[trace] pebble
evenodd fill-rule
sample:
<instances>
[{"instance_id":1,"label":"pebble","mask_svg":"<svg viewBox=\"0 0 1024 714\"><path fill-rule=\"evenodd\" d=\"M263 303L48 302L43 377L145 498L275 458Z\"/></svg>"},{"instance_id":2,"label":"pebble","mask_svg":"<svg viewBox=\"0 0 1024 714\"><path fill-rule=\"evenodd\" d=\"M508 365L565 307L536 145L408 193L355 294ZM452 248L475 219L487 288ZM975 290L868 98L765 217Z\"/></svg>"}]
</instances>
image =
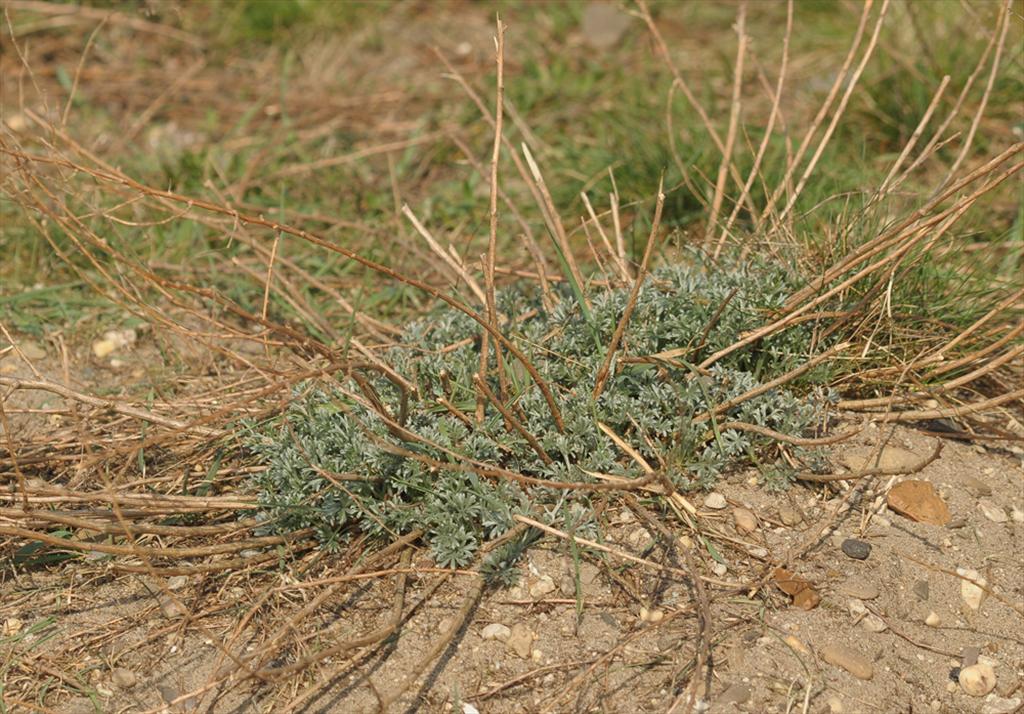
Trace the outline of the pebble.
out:
<instances>
[{"instance_id":1,"label":"pebble","mask_svg":"<svg viewBox=\"0 0 1024 714\"><path fill-rule=\"evenodd\" d=\"M986 698L984 704L981 709L981 714L1011 714L1017 711L1022 704L1022 700L1019 696L1012 699L1001 697L994 693L990 693Z\"/></svg>"},{"instance_id":2,"label":"pebble","mask_svg":"<svg viewBox=\"0 0 1024 714\"><path fill-rule=\"evenodd\" d=\"M642 622L658 623L664 619L664 611L660 609L656 608L649 609L645 607L640 607L639 616Z\"/></svg>"},{"instance_id":3,"label":"pebble","mask_svg":"<svg viewBox=\"0 0 1024 714\"><path fill-rule=\"evenodd\" d=\"M844 711L844 707L840 698L835 696L832 696L826 702L830 714L842 714Z\"/></svg>"},{"instance_id":4,"label":"pebble","mask_svg":"<svg viewBox=\"0 0 1024 714\"><path fill-rule=\"evenodd\" d=\"M23 621L15 617L4 619L2 627L2 635L5 637L11 637L18 634L23 627Z\"/></svg>"},{"instance_id":5,"label":"pebble","mask_svg":"<svg viewBox=\"0 0 1024 714\"><path fill-rule=\"evenodd\" d=\"M760 547L754 547L749 550L748 553L751 557L759 559L763 559L768 558L769 552L766 548Z\"/></svg>"},{"instance_id":6,"label":"pebble","mask_svg":"<svg viewBox=\"0 0 1024 714\"><path fill-rule=\"evenodd\" d=\"M733 512L733 518L737 532L741 534L748 534L756 530L757 526L757 520L755 515L749 510L745 508L736 508Z\"/></svg>"},{"instance_id":7,"label":"pebble","mask_svg":"<svg viewBox=\"0 0 1024 714\"><path fill-rule=\"evenodd\" d=\"M908 469L919 463L920 458L912 452L902 448L886 446L875 458L875 447L863 447L852 449L843 455L840 459L841 463L853 472L876 467L887 470Z\"/></svg>"},{"instance_id":8,"label":"pebble","mask_svg":"<svg viewBox=\"0 0 1024 714\"><path fill-rule=\"evenodd\" d=\"M627 537L626 541L636 547L639 547L645 545L652 540L650 532L643 527L639 527L631 532Z\"/></svg>"},{"instance_id":9,"label":"pebble","mask_svg":"<svg viewBox=\"0 0 1024 714\"><path fill-rule=\"evenodd\" d=\"M943 623L939 615L932 610L925 619L924 623L928 626L935 628L939 627Z\"/></svg>"},{"instance_id":10,"label":"pebble","mask_svg":"<svg viewBox=\"0 0 1024 714\"><path fill-rule=\"evenodd\" d=\"M161 610L166 617L171 619L185 615L188 612L182 603L178 599L169 597L165 594L159 594L158 600Z\"/></svg>"},{"instance_id":11,"label":"pebble","mask_svg":"<svg viewBox=\"0 0 1024 714\"><path fill-rule=\"evenodd\" d=\"M517 623L511 629L506 643L508 648L521 658L526 659L531 658L533 647L533 642L537 639L537 635L525 625L521 623Z\"/></svg>"},{"instance_id":12,"label":"pebble","mask_svg":"<svg viewBox=\"0 0 1024 714\"><path fill-rule=\"evenodd\" d=\"M841 545L841 549L844 554L853 559L862 560L866 560L869 556L872 549L871 544L861 540L849 538L843 541Z\"/></svg>"},{"instance_id":13,"label":"pebble","mask_svg":"<svg viewBox=\"0 0 1024 714\"><path fill-rule=\"evenodd\" d=\"M856 598L860 600L869 600L877 598L880 593L879 589L874 585L868 582L857 579L850 579L839 585L839 592L850 597Z\"/></svg>"},{"instance_id":14,"label":"pebble","mask_svg":"<svg viewBox=\"0 0 1024 714\"><path fill-rule=\"evenodd\" d=\"M984 497L991 496L992 492L991 487L985 482L973 476L966 476L963 481L964 488L972 495L976 497Z\"/></svg>"},{"instance_id":15,"label":"pebble","mask_svg":"<svg viewBox=\"0 0 1024 714\"><path fill-rule=\"evenodd\" d=\"M820 648L820 655L826 662L843 669L859 679L870 680L873 676L873 666L867 658L855 650L839 645L831 645Z\"/></svg>"},{"instance_id":16,"label":"pebble","mask_svg":"<svg viewBox=\"0 0 1024 714\"><path fill-rule=\"evenodd\" d=\"M882 619L870 611L861 600L855 599L851 599L848 604L849 612L864 630L877 633L884 632L888 627Z\"/></svg>"},{"instance_id":17,"label":"pebble","mask_svg":"<svg viewBox=\"0 0 1024 714\"><path fill-rule=\"evenodd\" d=\"M997 523L1005 523L1008 519L1005 510L990 501L982 500L978 503L979 508L988 520Z\"/></svg>"},{"instance_id":18,"label":"pebble","mask_svg":"<svg viewBox=\"0 0 1024 714\"><path fill-rule=\"evenodd\" d=\"M779 513L780 519L784 525L791 527L800 523L803 519L797 511L791 507L787 506L781 506L779 509Z\"/></svg>"},{"instance_id":19,"label":"pebble","mask_svg":"<svg viewBox=\"0 0 1024 714\"><path fill-rule=\"evenodd\" d=\"M530 596L534 599L538 599L555 591L556 586L552 578L548 575L544 575L530 584L529 589Z\"/></svg>"},{"instance_id":20,"label":"pebble","mask_svg":"<svg viewBox=\"0 0 1024 714\"><path fill-rule=\"evenodd\" d=\"M928 580L918 580L913 584L912 590L919 599L923 601L928 601L930 593L930 586Z\"/></svg>"},{"instance_id":21,"label":"pebble","mask_svg":"<svg viewBox=\"0 0 1024 714\"><path fill-rule=\"evenodd\" d=\"M977 611L980 607L985 595L985 590L966 579L961 579L961 596L966 605L973 610ZM981 576L977 570L962 568L957 568L957 573L964 578L976 581L982 586L987 585L987 581Z\"/></svg>"},{"instance_id":22,"label":"pebble","mask_svg":"<svg viewBox=\"0 0 1024 714\"><path fill-rule=\"evenodd\" d=\"M947 505L932 483L923 480L913 479L907 479L896 484L886 495L886 502L890 509L914 521L935 525L944 526L950 523L952 516Z\"/></svg>"},{"instance_id":23,"label":"pebble","mask_svg":"<svg viewBox=\"0 0 1024 714\"><path fill-rule=\"evenodd\" d=\"M784 638L784 642L794 650L806 655L810 655L811 654L808 648L797 638L793 635L788 635Z\"/></svg>"},{"instance_id":24,"label":"pebble","mask_svg":"<svg viewBox=\"0 0 1024 714\"><path fill-rule=\"evenodd\" d=\"M1014 522L1020 523L1024 523L1024 511L1016 506L1011 507L1011 517Z\"/></svg>"},{"instance_id":25,"label":"pebble","mask_svg":"<svg viewBox=\"0 0 1024 714\"><path fill-rule=\"evenodd\" d=\"M713 573L717 576L721 577L727 574L728 568L726 564L722 563L715 562L711 567Z\"/></svg>"},{"instance_id":26,"label":"pebble","mask_svg":"<svg viewBox=\"0 0 1024 714\"><path fill-rule=\"evenodd\" d=\"M984 663L980 663L971 666L962 668L959 674L958 681L964 692L972 696L980 697L989 694L996 686L996 676L992 667Z\"/></svg>"},{"instance_id":27,"label":"pebble","mask_svg":"<svg viewBox=\"0 0 1024 714\"><path fill-rule=\"evenodd\" d=\"M714 701L714 708L717 710L727 711L726 707L730 705L741 705L747 701L750 697L752 692L750 685L740 682L731 685L722 692Z\"/></svg>"},{"instance_id":28,"label":"pebble","mask_svg":"<svg viewBox=\"0 0 1024 714\"><path fill-rule=\"evenodd\" d=\"M44 359L47 353L44 348L33 342L21 342L18 346L25 358L32 361Z\"/></svg>"},{"instance_id":29,"label":"pebble","mask_svg":"<svg viewBox=\"0 0 1024 714\"><path fill-rule=\"evenodd\" d=\"M454 624L454 619L450 617L445 617L440 620L437 624L437 630L439 634L443 636L447 634Z\"/></svg>"},{"instance_id":30,"label":"pebble","mask_svg":"<svg viewBox=\"0 0 1024 714\"><path fill-rule=\"evenodd\" d=\"M113 669L111 676L111 680L114 685L121 689L128 689L135 685L137 678L136 674L131 670L124 668L118 667Z\"/></svg>"},{"instance_id":31,"label":"pebble","mask_svg":"<svg viewBox=\"0 0 1024 714\"><path fill-rule=\"evenodd\" d=\"M704 506L709 509L716 510L721 510L727 507L727 502L724 496L717 492L711 492L704 500Z\"/></svg>"},{"instance_id":32,"label":"pebble","mask_svg":"<svg viewBox=\"0 0 1024 714\"><path fill-rule=\"evenodd\" d=\"M168 589L173 591L180 590L188 584L188 577L183 575L173 576L168 579L167 584Z\"/></svg>"}]
</instances>

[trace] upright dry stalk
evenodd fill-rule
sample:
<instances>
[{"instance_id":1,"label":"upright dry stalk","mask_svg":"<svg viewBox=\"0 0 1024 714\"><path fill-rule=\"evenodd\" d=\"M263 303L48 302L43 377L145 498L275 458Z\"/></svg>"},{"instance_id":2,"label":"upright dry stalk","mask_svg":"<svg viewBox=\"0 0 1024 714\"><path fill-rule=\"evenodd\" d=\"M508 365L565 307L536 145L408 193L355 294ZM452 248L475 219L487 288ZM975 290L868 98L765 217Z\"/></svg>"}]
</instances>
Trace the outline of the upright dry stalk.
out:
<instances>
[{"instance_id":1,"label":"upright dry stalk","mask_svg":"<svg viewBox=\"0 0 1024 714\"><path fill-rule=\"evenodd\" d=\"M741 96L743 69L747 43L747 36L745 31L746 19L746 2L742 2L739 7L736 28L738 35L738 47L732 92L729 125L725 145L722 151L722 159L719 166L705 239L709 242L713 239L725 191L728 174L728 169L731 164L741 107ZM720 240L714 251L713 256L716 260L722 247Z\"/></svg>"},{"instance_id":2,"label":"upright dry stalk","mask_svg":"<svg viewBox=\"0 0 1024 714\"><path fill-rule=\"evenodd\" d=\"M718 255L743 204L748 200L752 186L759 174L761 164L768 148L776 122L780 113L780 105L784 82L788 68L789 52L793 21L793 0L787 0L787 17L779 75L772 99L772 105L765 131L746 182L743 186L740 196L735 202L733 209L721 232L715 254Z\"/></svg>"},{"instance_id":3,"label":"upright dry stalk","mask_svg":"<svg viewBox=\"0 0 1024 714\"><path fill-rule=\"evenodd\" d=\"M884 0L870 39L861 60L848 83L842 98L815 152L811 158L779 218L780 221L785 219L794 206L829 142L840 120L864 70L873 53L876 46L889 5L889 0Z\"/></svg>"},{"instance_id":4,"label":"upright dry stalk","mask_svg":"<svg viewBox=\"0 0 1024 714\"><path fill-rule=\"evenodd\" d=\"M504 85L503 75L504 63L504 27L499 16L496 16L497 33L495 39L497 72L494 135L493 149L490 166L489 240L485 263L485 283L487 318L495 331L499 328L497 316L494 279L498 221L498 171L502 134ZM479 372L482 380L487 380L490 345L489 334L485 330L482 335ZM477 403L477 422L483 422L485 402L481 396ZM499 364L498 373L504 383L504 377L500 365L500 347L495 344L495 358ZM505 391L503 387L502 397Z\"/></svg>"},{"instance_id":5,"label":"upright dry stalk","mask_svg":"<svg viewBox=\"0 0 1024 714\"><path fill-rule=\"evenodd\" d=\"M955 175L970 149L980 121L983 116L997 76L1003 49L1009 25L1009 15L1012 0L1006 0L999 18L1001 29L997 30L999 37L987 84L979 105L976 111L966 138L957 157L941 184L937 187L936 192L941 190Z\"/></svg>"},{"instance_id":6,"label":"upright dry stalk","mask_svg":"<svg viewBox=\"0 0 1024 714\"><path fill-rule=\"evenodd\" d=\"M783 178L772 193L762 213L758 228L762 226L766 216L773 216L774 209L783 192L788 189L793 176L819 127L827 115L845 79L862 40L874 0L866 0L853 41L834 82L794 155L787 158L787 168ZM781 226L781 218L776 218L776 224Z\"/></svg>"},{"instance_id":7,"label":"upright dry stalk","mask_svg":"<svg viewBox=\"0 0 1024 714\"><path fill-rule=\"evenodd\" d=\"M656 241L665 200L662 177L659 186L654 216L651 230L640 266L623 313L612 336L604 361L598 373L592 395L594 401L600 396L611 369L611 365L618 347L632 314L643 283L646 278L647 271Z\"/></svg>"}]
</instances>

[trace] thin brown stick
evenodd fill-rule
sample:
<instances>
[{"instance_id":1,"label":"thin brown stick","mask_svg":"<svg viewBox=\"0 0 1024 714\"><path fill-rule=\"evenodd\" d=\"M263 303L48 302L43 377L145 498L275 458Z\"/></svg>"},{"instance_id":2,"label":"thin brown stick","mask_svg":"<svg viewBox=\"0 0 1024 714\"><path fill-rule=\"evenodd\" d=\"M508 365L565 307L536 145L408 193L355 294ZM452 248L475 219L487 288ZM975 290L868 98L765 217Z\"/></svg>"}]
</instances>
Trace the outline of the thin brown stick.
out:
<instances>
[{"instance_id":1,"label":"thin brown stick","mask_svg":"<svg viewBox=\"0 0 1024 714\"><path fill-rule=\"evenodd\" d=\"M870 468L844 474L828 474L798 473L796 477L798 480L819 483L825 483L841 481L857 481L871 476L886 475L903 475L917 473L936 460L942 452L943 444L942 440L937 440L935 448L931 454L908 467L886 468Z\"/></svg>"},{"instance_id":2,"label":"thin brown stick","mask_svg":"<svg viewBox=\"0 0 1024 714\"><path fill-rule=\"evenodd\" d=\"M79 165L67 160L26 154L0 146L0 152L36 162L69 168L88 173L99 179L121 185L147 195L182 203L214 213L229 216L242 223L259 226L293 235L313 244L346 257L373 271L416 288L462 312L486 329L496 339L522 364L540 389L557 428L560 432L564 432L564 423L552 391L530 360L514 343L491 325L486 318L460 301L424 281L405 275L309 231L248 214L202 199L188 198L179 194L146 186L126 176Z\"/></svg>"},{"instance_id":3,"label":"thin brown stick","mask_svg":"<svg viewBox=\"0 0 1024 714\"><path fill-rule=\"evenodd\" d=\"M507 424L513 428L516 432L523 436L545 464L551 464L553 461L539 442L501 402L480 374L474 374L473 379L475 384L502 416Z\"/></svg>"},{"instance_id":4,"label":"thin brown stick","mask_svg":"<svg viewBox=\"0 0 1024 714\"><path fill-rule=\"evenodd\" d=\"M71 400L170 428L185 431L192 431L207 437L218 437L224 435L223 431L194 425L175 419L162 416L140 408L123 404L114 400L99 398L72 390L60 384L44 380L27 380L11 377L0 376L0 386L5 386L17 390L38 390L50 392Z\"/></svg>"},{"instance_id":5,"label":"thin brown stick","mask_svg":"<svg viewBox=\"0 0 1024 714\"><path fill-rule=\"evenodd\" d=\"M722 158L719 165L705 239L710 243L718 226L718 218L724 198L729 169L731 164L741 109L744 60L748 41L746 30L746 2L741 2L738 11L736 30L738 37L738 43L733 82L729 121L725 144L722 150ZM714 250L713 258L717 260L723 244L720 239ZM723 230L723 236L727 234Z\"/></svg>"},{"instance_id":6,"label":"thin brown stick","mask_svg":"<svg viewBox=\"0 0 1024 714\"><path fill-rule=\"evenodd\" d=\"M642 286L646 278L649 264L657 239L657 235L660 225L665 199L662 176L659 185L654 215L651 230L640 266L632 287L623 313L612 336L605 358L597 375L591 397L596 401L600 395L610 372L612 362L633 312Z\"/></svg>"}]
</instances>

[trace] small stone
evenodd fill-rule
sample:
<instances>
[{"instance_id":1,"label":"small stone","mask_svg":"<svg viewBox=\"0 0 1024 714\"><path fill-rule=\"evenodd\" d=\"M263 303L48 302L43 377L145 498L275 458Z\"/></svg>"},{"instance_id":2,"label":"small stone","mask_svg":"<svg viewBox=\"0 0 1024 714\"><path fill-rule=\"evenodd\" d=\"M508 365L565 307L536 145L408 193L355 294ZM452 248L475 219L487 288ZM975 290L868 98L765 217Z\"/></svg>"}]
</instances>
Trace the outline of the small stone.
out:
<instances>
[{"instance_id":1,"label":"small stone","mask_svg":"<svg viewBox=\"0 0 1024 714\"><path fill-rule=\"evenodd\" d=\"M793 635L788 635L784 638L784 642L794 650L802 654L807 655L811 654L808 648L797 638Z\"/></svg>"},{"instance_id":2,"label":"small stone","mask_svg":"<svg viewBox=\"0 0 1024 714\"><path fill-rule=\"evenodd\" d=\"M880 593L879 589L873 584L857 579L850 579L841 584L838 589L840 593L861 600L869 600L877 598Z\"/></svg>"},{"instance_id":3,"label":"small stone","mask_svg":"<svg viewBox=\"0 0 1024 714\"><path fill-rule=\"evenodd\" d=\"M188 583L188 577L183 575L173 576L168 579L167 584L168 589L175 591L184 588Z\"/></svg>"},{"instance_id":4,"label":"small stone","mask_svg":"<svg viewBox=\"0 0 1024 714\"><path fill-rule=\"evenodd\" d=\"M789 506L779 506L779 517L783 524L789 527L795 526L802 522L802 517L796 510Z\"/></svg>"},{"instance_id":5,"label":"small stone","mask_svg":"<svg viewBox=\"0 0 1024 714\"><path fill-rule=\"evenodd\" d=\"M726 508L728 504L724 496L720 493L716 492L711 492L704 500L704 506L709 509L716 510L720 510Z\"/></svg>"},{"instance_id":6,"label":"small stone","mask_svg":"<svg viewBox=\"0 0 1024 714\"><path fill-rule=\"evenodd\" d=\"M928 481L909 479L896 484L887 494L886 501L890 509L914 521L942 526L947 524L953 519L948 507L933 485Z\"/></svg>"},{"instance_id":7,"label":"small stone","mask_svg":"<svg viewBox=\"0 0 1024 714\"><path fill-rule=\"evenodd\" d=\"M1005 510L988 500L981 500L978 504L979 508L988 520L997 523L1005 523L1008 519Z\"/></svg>"},{"instance_id":8,"label":"small stone","mask_svg":"<svg viewBox=\"0 0 1024 714\"><path fill-rule=\"evenodd\" d=\"M844 710L844 707L840 698L836 696L832 696L826 702L830 714L843 714Z\"/></svg>"},{"instance_id":9,"label":"small stone","mask_svg":"<svg viewBox=\"0 0 1024 714\"><path fill-rule=\"evenodd\" d=\"M751 695L751 687L746 683L738 682L731 685L722 692L714 701L714 710L728 711L727 707L731 705L741 705L747 701Z\"/></svg>"},{"instance_id":10,"label":"small stone","mask_svg":"<svg viewBox=\"0 0 1024 714\"><path fill-rule=\"evenodd\" d=\"M995 693L990 693L986 698L984 704L981 709L981 714L1014 714L1022 704L1022 700L1019 696L1012 699L1000 697Z\"/></svg>"},{"instance_id":11,"label":"small stone","mask_svg":"<svg viewBox=\"0 0 1024 714\"><path fill-rule=\"evenodd\" d=\"M627 542L638 548L647 544L652 540L650 532L644 528L640 527L631 532L627 538Z\"/></svg>"},{"instance_id":12,"label":"small stone","mask_svg":"<svg viewBox=\"0 0 1024 714\"><path fill-rule=\"evenodd\" d=\"M971 609L977 611L980 607L985 595L985 591L982 587L987 585L987 581L983 578L977 570L961 568L957 568L957 572L961 577L961 596L966 605Z\"/></svg>"},{"instance_id":13,"label":"small stone","mask_svg":"<svg viewBox=\"0 0 1024 714\"><path fill-rule=\"evenodd\" d=\"M1011 517L1014 522L1019 523L1024 523L1024 511L1016 506L1011 507Z\"/></svg>"},{"instance_id":14,"label":"small stone","mask_svg":"<svg viewBox=\"0 0 1024 714\"><path fill-rule=\"evenodd\" d=\"M928 601L930 593L930 586L928 580L919 580L914 583L912 589L913 593L922 601Z\"/></svg>"},{"instance_id":15,"label":"small stone","mask_svg":"<svg viewBox=\"0 0 1024 714\"><path fill-rule=\"evenodd\" d=\"M989 694L996 686L996 676L992 667L987 664L980 663L971 666L962 668L959 674L958 681L964 692L972 696L980 697Z\"/></svg>"},{"instance_id":16,"label":"small stone","mask_svg":"<svg viewBox=\"0 0 1024 714\"><path fill-rule=\"evenodd\" d=\"M183 604L177 598L173 598L162 593L158 596L158 600L161 610L166 617L171 619L186 615L187 611Z\"/></svg>"},{"instance_id":17,"label":"small stone","mask_svg":"<svg viewBox=\"0 0 1024 714\"><path fill-rule=\"evenodd\" d=\"M733 510L733 516L735 527L738 533L743 534L748 534L756 530L757 526L757 520L755 515L749 510L745 508L737 508Z\"/></svg>"},{"instance_id":18,"label":"small stone","mask_svg":"<svg viewBox=\"0 0 1024 714\"><path fill-rule=\"evenodd\" d=\"M23 627L23 621L15 617L4 619L2 627L2 635L5 637L11 637L17 635Z\"/></svg>"},{"instance_id":19,"label":"small stone","mask_svg":"<svg viewBox=\"0 0 1024 714\"><path fill-rule=\"evenodd\" d=\"M860 622L860 627L868 632L877 633L885 632L888 628L888 626L883 619L872 613L868 613Z\"/></svg>"},{"instance_id":20,"label":"small stone","mask_svg":"<svg viewBox=\"0 0 1024 714\"><path fill-rule=\"evenodd\" d=\"M853 472L874 468L879 468L887 470L908 470L920 463L920 458L912 452L896 447L887 446L875 457L875 447L863 447L852 449L843 455L840 459L841 463Z\"/></svg>"},{"instance_id":21,"label":"small stone","mask_svg":"<svg viewBox=\"0 0 1024 714\"><path fill-rule=\"evenodd\" d=\"M856 539L848 538L843 541L841 545L841 549L844 554L853 559L861 560L865 560L869 557L872 547L868 542Z\"/></svg>"},{"instance_id":22,"label":"small stone","mask_svg":"<svg viewBox=\"0 0 1024 714\"><path fill-rule=\"evenodd\" d=\"M117 344L110 340L103 339L93 342L92 347L92 351L97 358L102 359L109 355L118 349Z\"/></svg>"},{"instance_id":23,"label":"small stone","mask_svg":"<svg viewBox=\"0 0 1024 714\"><path fill-rule=\"evenodd\" d=\"M18 346L25 358L32 361L40 360L46 357L46 350L34 342L25 342L18 343Z\"/></svg>"},{"instance_id":24,"label":"small stone","mask_svg":"<svg viewBox=\"0 0 1024 714\"><path fill-rule=\"evenodd\" d=\"M440 620L437 624L437 630L440 635L444 635L448 633L454 623L453 618L449 617L445 617Z\"/></svg>"},{"instance_id":25,"label":"small stone","mask_svg":"<svg viewBox=\"0 0 1024 714\"><path fill-rule=\"evenodd\" d=\"M766 548L760 547L754 547L749 550L748 553L751 557L758 559L765 559L769 556L769 552Z\"/></svg>"},{"instance_id":26,"label":"small stone","mask_svg":"<svg viewBox=\"0 0 1024 714\"><path fill-rule=\"evenodd\" d=\"M867 631L877 633L883 632L888 629L887 624L881 618L870 611L862 601L855 599L851 599L848 604L848 608L855 621L859 624L861 628Z\"/></svg>"},{"instance_id":27,"label":"small stone","mask_svg":"<svg viewBox=\"0 0 1024 714\"><path fill-rule=\"evenodd\" d=\"M502 642L507 642L512 634L511 629L505 625L500 623L492 623L485 626L481 632L481 638L486 641L490 640L494 640Z\"/></svg>"},{"instance_id":28,"label":"small stone","mask_svg":"<svg viewBox=\"0 0 1024 714\"><path fill-rule=\"evenodd\" d=\"M114 685L121 689L128 689L135 685L137 678L136 674L131 670L125 668L117 667L112 670L111 676L111 680Z\"/></svg>"},{"instance_id":29,"label":"small stone","mask_svg":"<svg viewBox=\"0 0 1024 714\"><path fill-rule=\"evenodd\" d=\"M531 652L531 659L536 663L540 663L543 658L543 652L539 649L533 649Z\"/></svg>"},{"instance_id":30,"label":"small stone","mask_svg":"<svg viewBox=\"0 0 1024 714\"><path fill-rule=\"evenodd\" d=\"M794 606L806 610L812 610L821 603L821 596L809 581L783 568L779 567L774 570L772 576L776 586L781 590L792 597Z\"/></svg>"},{"instance_id":31,"label":"small stone","mask_svg":"<svg viewBox=\"0 0 1024 714\"><path fill-rule=\"evenodd\" d=\"M939 615L932 610L925 619L925 624L930 627L937 628L943 623Z\"/></svg>"},{"instance_id":32,"label":"small stone","mask_svg":"<svg viewBox=\"0 0 1024 714\"><path fill-rule=\"evenodd\" d=\"M857 651L850 648L838 645L831 645L820 648L820 655L826 662L843 669L859 679L870 680L873 676L873 667L870 661Z\"/></svg>"},{"instance_id":33,"label":"small stone","mask_svg":"<svg viewBox=\"0 0 1024 714\"><path fill-rule=\"evenodd\" d=\"M518 623L511 628L510 634L506 642L508 648L521 658L528 659L531 657L533 649L533 642L537 639L537 635L525 625L521 623Z\"/></svg>"},{"instance_id":34,"label":"small stone","mask_svg":"<svg viewBox=\"0 0 1024 714\"><path fill-rule=\"evenodd\" d=\"M538 599L555 591L556 586L552 578L548 575L544 575L530 584L529 589L530 596L534 599Z\"/></svg>"},{"instance_id":35,"label":"small stone","mask_svg":"<svg viewBox=\"0 0 1024 714\"><path fill-rule=\"evenodd\" d=\"M712 572L717 576L721 577L727 574L728 570L727 564L716 562L711 565Z\"/></svg>"},{"instance_id":36,"label":"small stone","mask_svg":"<svg viewBox=\"0 0 1024 714\"><path fill-rule=\"evenodd\" d=\"M976 497L986 497L991 496L992 492L991 487L985 482L973 476L968 476L963 479L963 486L970 494Z\"/></svg>"},{"instance_id":37,"label":"small stone","mask_svg":"<svg viewBox=\"0 0 1024 714\"><path fill-rule=\"evenodd\" d=\"M664 618L665 614L663 610L657 608L653 608L648 613L648 621L654 624L661 622Z\"/></svg>"}]
</instances>

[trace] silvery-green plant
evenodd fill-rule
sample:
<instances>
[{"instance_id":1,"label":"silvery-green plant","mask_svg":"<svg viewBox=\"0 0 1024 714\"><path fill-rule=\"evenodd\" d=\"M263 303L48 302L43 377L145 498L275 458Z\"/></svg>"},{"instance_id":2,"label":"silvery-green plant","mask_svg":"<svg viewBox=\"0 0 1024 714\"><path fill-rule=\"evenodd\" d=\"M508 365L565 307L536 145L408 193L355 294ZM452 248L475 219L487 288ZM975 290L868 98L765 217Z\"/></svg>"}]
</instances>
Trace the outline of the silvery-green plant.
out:
<instances>
[{"instance_id":1,"label":"silvery-green plant","mask_svg":"<svg viewBox=\"0 0 1024 714\"><path fill-rule=\"evenodd\" d=\"M326 547L337 547L353 530L384 537L423 528L437 563L446 567L470 563L482 543L511 529L516 514L531 513L572 522L577 531L593 529L588 492L526 487L512 481L481 476L466 464L486 464L544 480L592 482L591 472L634 477L635 467L597 426L605 423L653 463L665 464L666 475L682 490L710 488L723 471L756 458L768 487L783 488L793 479L790 467L761 459L771 440L752 433L714 428L718 422L743 421L797 437L818 421L827 393L806 388L816 375L805 376L804 397L789 389L773 389L719 416L716 422L693 423L692 418L807 360L811 343L809 330L798 326L730 355L702 374L692 366L704 356L729 345L782 305L795 286L785 269L759 264L709 267L699 264L662 267L648 277L616 356L617 365L597 400L591 394L605 354L595 348L593 329L606 346L626 305L628 289L591 290L592 312L589 324L567 291L550 311L531 289L508 289L497 296L505 334L523 351L555 393L564 421L564 432L557 429L542 394L522 367L507 357L505 403L547 455L546 459L488 403L481 423L474 418L479 393L472 380L480 365L480 326L463 314L444 307L407 326L400 342L383 356L392 369L418 388L412 397L378 371L362 371L358 380L340 374L335 384L299 385L287 411L273 422L247 425L244 441L269 467L254 478L269 533L312 527ZM691 351L673 362L639 362L630 359L688 346ZM503 548L490 559L498 564L517 548ZM492 368L488 383L496 394L501 388Z\"/></svg>"}]
</instances>

